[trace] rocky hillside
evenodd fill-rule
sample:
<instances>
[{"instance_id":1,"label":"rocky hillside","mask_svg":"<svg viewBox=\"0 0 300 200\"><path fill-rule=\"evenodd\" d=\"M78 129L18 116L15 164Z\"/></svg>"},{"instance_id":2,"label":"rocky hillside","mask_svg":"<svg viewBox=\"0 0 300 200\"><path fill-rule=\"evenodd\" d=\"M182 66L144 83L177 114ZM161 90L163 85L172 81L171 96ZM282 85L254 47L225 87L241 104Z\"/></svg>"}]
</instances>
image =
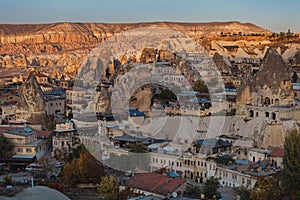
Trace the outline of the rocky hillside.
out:
<instances>
[{"instance_id":1,"label":"rocky hillside","mask_svg":"<svg viewBox=\"0 0 300 200\"><path fill-rule=\"evenodd\" d=\"M168 28L181 32L191 37L199 38L203 36L212 37L221 33L229 33L258 34L265 33L264 29L250 23L230 22L193 23L192 23L155 22L151 23L112 24L98 23L64 23L42 24L26 24L20 25L4 24L0 24L0 67L4 68L25 67L31 66L34 67L51 67L55 66L60 71L62 70L71 74L76 72L83 58L89 51L100 43L116 33L131 29L153 26Z\"/></svg>"}]
</instances>

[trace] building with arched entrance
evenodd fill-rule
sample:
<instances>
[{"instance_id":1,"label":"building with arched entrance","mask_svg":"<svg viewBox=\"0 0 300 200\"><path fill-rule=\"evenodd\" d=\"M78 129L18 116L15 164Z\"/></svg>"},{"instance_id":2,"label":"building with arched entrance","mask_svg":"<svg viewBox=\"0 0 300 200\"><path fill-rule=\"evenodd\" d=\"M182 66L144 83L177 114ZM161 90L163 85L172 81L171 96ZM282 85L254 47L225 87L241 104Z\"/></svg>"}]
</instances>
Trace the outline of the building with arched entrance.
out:
<instances>
[{"instance_id":1,"label":"building with arched entrance","mask_svg":"<svg viewBox=\"0 0 300 200\"><path fill-rule=\"evenodd\" d=\"M273 120L287 120L294 119L295 116L296 106L292 83L288 68L281 56L276 50L277 49L271 47L268 50L257 73L254 76L248 75L239 90L237 96L237 114L243 115L248 118L260 117L264 117Z\"/></svg>"}]
</instances>

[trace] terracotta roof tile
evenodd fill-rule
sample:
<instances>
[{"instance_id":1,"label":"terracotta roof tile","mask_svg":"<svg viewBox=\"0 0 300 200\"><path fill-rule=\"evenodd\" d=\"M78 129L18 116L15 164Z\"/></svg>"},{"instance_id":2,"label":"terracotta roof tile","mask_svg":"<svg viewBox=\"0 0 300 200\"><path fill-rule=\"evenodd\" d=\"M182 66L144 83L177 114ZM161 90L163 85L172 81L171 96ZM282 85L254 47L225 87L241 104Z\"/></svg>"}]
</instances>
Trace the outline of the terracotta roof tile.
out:
<instances>
[{"instance_id":1,"label":"terracotta roof tile","mask_svg":"<svg viewBox=\"0 0 300 200\"><path fill-rule=\"evenodd\" d=\"M276 157L283 157L284 155L284 148L282 147L280 147L275 149L271 152L271 156Z\"/></svg>"},{"instance_id":2,"label":"terracotta roof tile","mask_svg":"<svg viewBox=\"0 0 300 200\"><path fill-rule=\"evenodd\" d=\"M173 192L179 187L187 181L185 179L177 178L173 178L159 174L153 173L139 173L129 179L125 184L127 186L138 189L158 194L165 196L172 193Z\"/></svg>"},{"instance_id":3,"label":"terracotta roof tile","mask_svg":"<svg viewBox=\"0 0 300 200\"><path fill-rule=\"evenodd\" d=\"M52 132L53 131L43 130L36 130L37 134L37 138L49 138L51 136Z\"/></svg>"}]
</instances>

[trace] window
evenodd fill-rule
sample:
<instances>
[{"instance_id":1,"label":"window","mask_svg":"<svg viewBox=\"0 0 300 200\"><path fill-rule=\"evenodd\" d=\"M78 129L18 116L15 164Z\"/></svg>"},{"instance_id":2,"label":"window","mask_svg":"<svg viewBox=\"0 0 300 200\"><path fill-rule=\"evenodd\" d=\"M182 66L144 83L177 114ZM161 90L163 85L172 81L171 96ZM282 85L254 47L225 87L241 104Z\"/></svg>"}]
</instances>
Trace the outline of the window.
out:
<instances>
[{"instance_id":1,"label":"window","mask_svg":"<svg viewBox=\"0 0 300 200\"><path fill-rule=\"evenodd\" d=\"M18 143L22 143L23 139L22 138L18 138L17 141Z\"/></svg>"},{"instance_id":2,"label":"window","mask_svg":"<svg viewBox=\"0 0 300 200\"><path fill-rule=\"evenodd\" d=\"M32 151L32 149L30 148L26 148L26 153L31 153Z\"/></svg>"},{"instance_id":3,"label":"window","mask_svg":"<svg viewBox=\"0 0 300 200\"><path fill-rule=\"evenodd\" d=\"M251 185L251 180L247 180L247 185Z\"/></svg>"},{"instance_id":4,"label":"window","mask_svg":"<svg viewBox=\"0 0 300 200\"><path fill-rule=\"evenodd\" d=\"M17 152L20 153L22 153L23 152L23 148L17 148Z\"/></svg>"}]
</instances>

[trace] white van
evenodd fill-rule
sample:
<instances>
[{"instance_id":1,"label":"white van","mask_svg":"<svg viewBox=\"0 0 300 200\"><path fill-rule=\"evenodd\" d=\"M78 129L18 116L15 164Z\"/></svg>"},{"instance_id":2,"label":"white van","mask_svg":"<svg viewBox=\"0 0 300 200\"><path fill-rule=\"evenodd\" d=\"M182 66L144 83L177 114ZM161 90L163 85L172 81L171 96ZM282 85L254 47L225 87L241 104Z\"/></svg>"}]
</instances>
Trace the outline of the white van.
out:
<instances>
[{"instance_id":1,"label":"white van","mask_svg":"<svg viewBox=\"0 0 300 200\"><path fill-rule=\"evenodd\" d=\"M33 163L29 165L24 169L27 171L33 171L31 172L36 171L41 171L42 169L42 165L36 164L37 163Z\"/></svg>"}]
</instances>

